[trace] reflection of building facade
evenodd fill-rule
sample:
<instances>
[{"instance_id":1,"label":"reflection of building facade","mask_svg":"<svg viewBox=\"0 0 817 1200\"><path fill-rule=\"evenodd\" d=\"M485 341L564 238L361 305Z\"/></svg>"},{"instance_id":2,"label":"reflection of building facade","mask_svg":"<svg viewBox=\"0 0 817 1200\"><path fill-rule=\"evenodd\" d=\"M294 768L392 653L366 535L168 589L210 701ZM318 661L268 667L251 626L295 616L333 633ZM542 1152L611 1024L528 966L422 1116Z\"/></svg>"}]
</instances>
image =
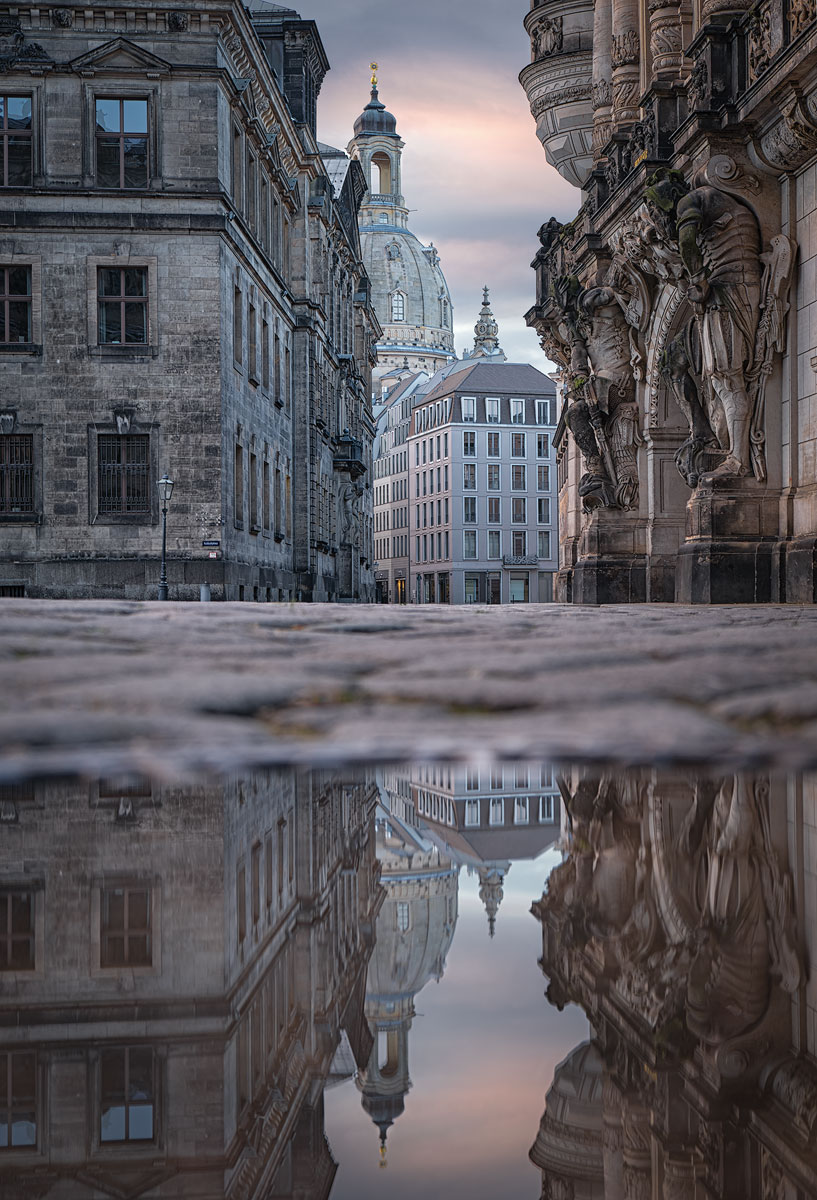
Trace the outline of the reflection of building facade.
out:
<instances>
[{"instance_id":1,"label":"reflection of building facade","mask_svg":"<svg viewBox=\"0 0 817 1200\"><path fill-rule=\"evenodd\" d=\"M405 1097L411 1085L409 1070L409 1034L415 1013L415 997L431 979L441 980L457 921L458 869L419 829L385 808L379 810L377 822L377 854L385 897L377 919L375 946L369 965L366 986L366 1015L374 1041L369 1062L356 1079L364 1108L380 1131L382 1161L385 1161L387 1131L404 1110Z\"/></svg>"},{"instance_id":2,"label":"reflection of building facade","mask_svg":"<svg viewBox=\"0 0 817 1200\"><path fill-rule=\"evenodd\" d=\"M813 602L817 596L817 461L814 422L803 415L813 406L817 329L811 320L815 258L813 188L817 163L817 60L814 5L776 0L531 0L524 20L532 51L521 77L548 161L577 189L578 214L568 225L552 218L542 225L536 261L536 303L526 317L564 377L567 403L558 435L561 554L558 599L579 602Z\"/></svg>"},{"instance_id":3,"label":"reflection of building facade","mask_svg":"<svg viewBox=\"0 0 817 1200\"><path fill-rule=\"evenodd\" d=\"M817 1194L817 1155L812 1134L817 1121L817 1054L813 965L817 866L812 845L814 779L775 780L755 775L683 778L648 772L605 775L576 769L561 781L571 829L566 860L552 872L542 899L533 906L543 928L543 969L550 980L547 996L554 1005L577 1001L589 1016L593 1038L558 1066L531 1159L543 1172L543 1196L594 1200L656 1196L695 1200L705 1197L803 1197Z\"/></svg>"},{"instance_id":4,"label":"reflection of building facade","mask_svg":"<svg viewBox=\"0 0 817 1200\"><path fill-rule=\"evenodd\" d=\"M109 780L87 787L52 785L3 790L4 847L0 862L0 905L6 930L0 958L0 1008L4 1029L0 1054L0 1106L5 1114L0 1152L0 1189L4 1197L121 1196L293 1197L314 1200L328 1195L336 1168L322 1133L322 1089L342 1032L359 1066L367 1062L371 1041L363 1012L365 976L380 895L373 832L374 792L370 784L348 782L328 773L280 773L191 788Z\"/></svg>"}]
</instances>

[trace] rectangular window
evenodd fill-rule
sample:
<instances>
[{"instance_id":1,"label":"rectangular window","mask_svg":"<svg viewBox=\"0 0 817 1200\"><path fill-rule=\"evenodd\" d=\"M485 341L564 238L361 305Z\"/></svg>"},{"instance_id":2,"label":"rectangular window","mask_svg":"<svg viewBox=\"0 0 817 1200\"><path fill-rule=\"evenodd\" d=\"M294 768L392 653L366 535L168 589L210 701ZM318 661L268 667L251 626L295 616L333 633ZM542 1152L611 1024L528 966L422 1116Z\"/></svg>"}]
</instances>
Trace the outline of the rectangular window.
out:
<instances>
[{"instance_id":1,"label":"rectangular window","mask_svg":"<svg viewBox=\"0 0 817 1200\"><path fill-rule=\"evenodd\" d=\"M550 524L550 502L548 497L539 497L537 503L537 518L539 524Z\"/></svg>"},{"instance_id":2,"label":"rectangular window","mask_svg":"<svg viewBox=\"0 0 817 1200\"><path fill-rule=\"evenodd\" d=\"M420 536L416 536L416 561L420 562L421 556L421 541Z\"/></svg>"},{"instance_id":3,"label":"rectangular window","mask_svg":"<svg viewBox=\"0 0 817 1200\"><path fill-rule=\"evenodd\" d=\"M517 524L522 524L526 523L526 499L523 497L514 497L512 500L512 523Z\"/></svg>"},{"instance_id":4,"label":"rectangular window","mask_svg":"<svg viewBox=\"0 0 817 1200\"><path fill-rule=\"evenodd\" d=\"M501 556L501 535L499 530L489 530L487 536L487 557L490 559L499 559Z\"/></svg>"},{"instance_id":5,"label":"rectangular window","mask_svg":"<svg viewBox=\"0 0 817 1200\"><path fill-rule=\"evenodd\" d=\"M101 267L97 269L98 317L98 341L100 345L146 344L148 340L148 267L131 267L119 268Z\"/></svg>"},{"instance_id":6,"label":"rectangular window","mask_svg":"<svg viewBox=\"0 0 817 1200\"><path fill-rule=\"evenodd\" d=\"M479 800L475 799L468 799L465 803L465 826L478 826L480 822L480 807Z\"/></svg>"},{"instance_id":7,"label":"rectangular window","mask_svg":"<svg viewBox=\"0 0 817 1200\"><path fill-rule=\"evenodd\" d=\"M487 486L488 490L500 490L500 466L497 464L489 464L487 468Z\"/></svg>"},{"instance_id":8,"label":"rectangular window","mask_svg":"<svg viewBox=\"0 0 817 1200\"><path fill-rule=\"evenodd\" d=\"M526 457L526 435L523 433L512 433L511 457Z\"/></svg>"},{"instance_id":9,"label":"rectangular window","mask_svg":"<svg viewBox=\"0 0 817 1200\"><path fill-rule=\"evenodd\" d=\"M446 491L448 489L449 483L448 465L445 465L444 469L443 486Z\"/></svg>"},{"instance_id":10,"label":"rectangular window","mask_svg":"<svg viewBox=\"0 0 817 1200\"><path fill-rule=\"evenodd\" d=\"M415 465L419 465L420 459L420 446L419 441L415 443Z\"/></svg>"},{"instance_id":11,"label":"rectangular window","mask_svg":"<svg viewBox=\"0 0 817 1200\"><path fill-rule=\"evenodd\" d=\"M545 464L539 464L537 468L537 489L540 491L549 491L549 465Z\"/></svg>"},{"instance_id":12,"label":"rectangular window","mask_svg":"<svg viewBox=\"0 0 817 1200\"><path fill-rule=\"evenodd\" d=\"M0 266L0 341L4 344L32 343L32 315L31 268L27 266Z\"/></svg>"},{"instance_id":13,"label":"rectangular window","mask_svg":"<svg viewBox=\"0 0 817 1200\"><path fill-rule=\"evenodd\" d=\"M448 457L448 433L446 432L443 436L443 449L444 457Z\"/></svg>"},{"instance_id":14,"label":"rectangular window","mask_svg":"<svg viewBox=\"0 0 817 1200\"><path fill-rule=\"evenodd\" d=\"M449 548L449 533L446 529L444 536L444 556L446 560L450 557Z\"/></svg>"},{"instance_id":15,"label":"rectangular window","mask_svg":"<svg viewBox=\"0 0 817 1200\"><path fill-rule=\"evenodd\" d=\"M547 400L536 400L536 423L539 425L546 425L550 424L550 402Z\"/></svg>"},{"instance_id":16,"label":"rectangular window","mask_svg":"<svg viewBox=\"0 0 817 1200\"><path fill-rule=\"evenodd\" d=\"M472 431L465 431L463 434L463 455L467 457L471 457L476 455L476 434Z\"/></svg>"},{"instance_id":17,"label":"rectangular window","mask_svg":"<svg viewBox=\"0 0 817 1200\"><path fill-rule=\"evenodd\" d=\"M466 604L476 604L478 600L479 580L477 576L466 574L464 577L464 599Z\"/></svg>"},{"instance_id":18,"label":"rectangular window","mask_svg":"<svg viewBox=\"0 0 817 1200\"><path fill-rule=\"evenodd\" d=\"M514 530L512 533L512 553L514 557L521 557L527 554L526 530Z\"/></svg>"},{"instance_id":19,"label":"rectangular window","mask_svg":"<svg viewBox=\"0 0 817 1200\"><path fill-rule=\"evenodd\" d=\"M501 521L501 501L499 497L488 497L488 524L499 524Z\"/></svg>"},{"instance_id":20,"label":"rectangular window","mask_svg":"<svg viewBox=\"0 0 817 1200\"><path fill-rule=\"evenodd\" d=\"M257 320L255 307L250 303L248 309L248 323L249 375L252 380L257 382L258 377L257 368Z\"/></svg>"},{"instance_id":21,"label":"rectangular window","mask_svg":"<svg viewBox=\"0 0 817 1200\"><path fill-rule=\"evenodd\" d=\"M447 496L444 501L444 523L448 523L449 519L449 501Z\"/></svg>"},{"instance_id":22,"label":"rectangular window","mask_svg":"<svg viewBox=\"0 0 817 1200\"><path fill-rule=\"evenodd\" d=\"M493 798L490 800L489 823L492 825L500 825L504 823L504 802L502 798Z\"/></svg>"},{"instance_id":23,"label":"rectangular window","mask_svg":"<svg viewBox=\"0 0 817 1200\"><path fill-rule=\"evenodd\" d=\"M479 791L479 772L478 768L468 767L466 774L466 791Z\"/></svg>"},{"instance_id":24,"label":"rectangular window","mask_svg":"<svg viewBox=\"0 0 817 1200\"><path fill-rule=\"evenodd\" d=\"M243 862L238 865L236 879L236 901L237 923L237 934L239 947L244 941L247 933L246 910L246 870Z\"/></svg>"},{"instance_id":25,"label":"rectangular window","mask_svg":"<svg viewBox=\"0 0 817 1200\"><path fill-rule=\"evenodd\" d=\"M410 907L408 902L399 900L396 904L396 921L398 932L407 932L410 926Z\"/></svg>"},{"instance_id":26,"label":"rectangular window","mask_svg":"<svg viewBox=\"0 0 817 1200\"><path fill-rule=\"evenodd\" d=\"M270 463L265 459L262 464L262 526L265 531L269 531L271 527L270 520Z\"/></svg>"},{"instance_id":27,"label":"rectangular window","mask_svg":"<svg viewBox=\"0 0 817 1200\"><path fill-rule=\"evenodd\" d=\"M514 820L515 824L527 824L529 820L529 803L527 798L516 798L514 804Z\"/></svg>"},{"instance_id":28,"label":"rectangular window","mask_svg":"<svg viewBox=\"0 0 817 1200\"><path fill-rule=\"evenodd\" d=\"M100 965L107 968L126 967L148 967L152 965L151 889L144 886L113 886L102 888L100 907Z\"/></svg>"},{"instance_id":29,"label":"rectangular window","mask_svg":"<svg viewBox=\"0 0 817 1200\"><path fill-rule=\"evenodd\" d=\"M463 397L461 402L462 406L462 420L465 422L473 422L476 418L476 399L473 397Z\"/></svg>"},{"instance_id":30,"label":"rectangular window","mask_svg":"<svg viewBox=\"0 0 817 1200\"><path fill-rule=\"evenodd\" d=\"M269 180L267 174L262 170L260 177L259 220L259 239L264 250L268 255L270 250L269 225Z\"/></svg>"},{"instance_id":31,"label":"rectangular window","mask_svg":"<svg viewBox=\"0 0 817 1200\"><path fill-rule=\"evenodd\" d=\"M500 457L500 433L492 431L487 433L487 457Z\"/></svg>"},{"instance_id":32,"label":"rectangular window","mask_svg":"<svg viewBox=\"0 0 817 1200\"><path fill-rule=\"evenodd\" d=\"M248 153L246 167L247 220L254 233L257 225L257 197L256 193L257 181L257 161L253 153Z\"/></svg>"},{"instance_id":33,"label":"rectangular window","mask_svg":"<svg viewBox=\"0 0 817 1200\"><path fill-rule=\"evenodd\" d=\"M529 785L529 769L520 765L515 768L515 785L516 789L527 789Z\"/></svg>"},{"instance_id":34,"label":"rectangular window","mask_svg":"<svg viewBox=\"0 0 817 1200\"><path fill-rule=\"evenodd\" d=\"M476 497L464 497L463 502L463 520L465 524L476 524L477 518L477 508Z\"/></svg>"},{"instance_id":35,"label":"rectangular window","mask_svg":"<svg viewBox=\"0 0 817 1200\"><path fill-rule=\"evenodd\" d=\"M234 288L233 312L233 347L234 361L238 364L243 363L243 298L241 290L237 287Z\"/></svg>"},{"instance_id":36,"label":"rectangular window","mask_svg":"<svg viewBox=\"0 0 817 1200\"><path fill-rule=\"evenodd\" d=\"M549 445L549 434L538 433L537 436L537 458L547 458L549 455L550 446Z\"/></svg>"},{"instance_id":37,"label":"rectangular window","mask_svg":"<svg viewBox=\"0 0 817 1200\"><path fill-rule=\"evenodd\" d=\"M504 771L502 767L496 767L491 769L491 790L497 791L502 789L504 785Z\"/></svg>"},{"instance_id":38,"label":"rectangular window","mask_svg":"<svg viewBox=\"0 0 817 1200\"><path fill-rule=\"evenodd\" d=\"M476 468L475 464L463 464L463 488L467 490L476 490Z\"/></svg>"},{"instance_id":39,"label":"rectangular window","mask_svg":"<svg viewBox=\"0 0 817 1200\"><path fill-rule=\"evenodd\" d=\"M525 403L524 399L512 399L510 403L511 405L511 419L512 423L524 423L525 419Z\"/></svg>"},{"instance_id":40,"label":"rectangular window","mask_svg":"<svg viewBox=\"0 0 817 1200\"><path fill-rule=\"evenodd\" d=\"M34 1147L37 1143L36 1092L37 1062L33 1051L0 1053L0 1151L22 1147Z\"/></svg>"},{"instance_id":41,"label":"rectangular window","mask_svg":"<svg viewBox=\"0 0 817 1200\"><path fill-rule=\"evenodd\" d=\"M474 530L465 530L463 533L463 559L477 559L477 532Z\"/></svg>"},{"instance_id":42,"label":"rectangular window","mask_svg":"<svg viewBox=\"0 0 817 1200\"><path fill-rule=\"evenodd\" d=\"M427 453L428 439L424 439L422 443L422 462L425 464L427 461Z\"/></svg>"},{"instance_id":43,"label":"rectangular window","mask_svg":"<svg viewBox=\"0 0 817 1200\"><path fill-rule=\"evenodd\" d=\"M97 441L97 497L99 514L122 515L151 513L150 440L148 434L99 434Z\"/></svg>"},{"instance_id":44,"label":"rectangular window","mask_svg":"<svg viewBox=\"0 0 817 1200\"><path fill-rule=\"evenodd\" d=\"M233 125L233 133L231 167L231 184L232 196L235 208L240 211L242 206L243 158L243 137L241 129L237 125Z\"/></svg>"},{"instance_id":45,"label":"rectangular window","mask_svg":"<svg viewBox=\"0 0 817 1200\"><path fill-rule=\"evenodd\" d=\"M244 516L244 453L243 448L240 444L236 444L235 449L234 476L234 517L236 521L243 524Z\"/></svg>"},{"instance_id":46,"label":"rectangular window","mask_svg":"<svg viewBox=\"0 0 817 1200\"><path fill-rule=\"evenodd\" d=\"M512 490L526 490L526 467L523 465L512 465Z\"/></svg>"},{"instance_id":47,"label":"rectangular window","mask_svg":"<svg viewBox=\"0 0 817 1200\"><path fill-rule=\"evenodd\" d=\"M554 819L554 799L552 795L540 796L539 817L540 822L545 823L552 823Z\"/></svg>"},{"instance_id":48,"label":"rectangular window","mask_svg":"<svg viewBox=\"0 0 817 1200\"><path fill-rule=\"evenodd\" d=\"M95 103L96 153L96 186L104 188L127 189L143 189L148 187L148 103L146 99L97 98Z\"/></svg>"},{"instance_id":49,"label":"rectangular window","mask_svg":"<svg viewBox=\"0 0 817 1200\"><path fill-rule=\"evenodd\" d=\"M261 350L261 380L262 386L265 390L269 390L270 376L270 362L269 327L267 321L262 321Z\"/></svg>"},{"instance_id":50,"label":"rectangular window","mask_svg":"<svg viewBox=\"0 0 817 1200\"><path fill-rule=\"evenodd\" d=\"M30 187L33 181L32 100L30 96L0 95L0 138L2 142L0 157L0 185L7 187Z\"/></svg>"},{"instance_id":51,"label":"rectangular window","mask_svg":"<svg viewBox=\"0 0 817 1200\"><path fill-rule=\"evenodd\" d=\"M442 558L442 536L440 532L437 532L436 536L437 554L437 558L438 560Z\"/></svg>"},{"instance_id":52,"label":"rectangular window","mask_svg":"<svg viewBox=\"0 0 817 1200\"><path fill-rule=\"evenodd\" d=\"M34 511L33 442L33 435L0 435L0 515L30 513Z\"/></svg>"},{"instance_id":53,"label":"rectangular window","mask_svg":"<svg viewBox=\"0 0 817 1200\"><path fill-rule=\"evenodd\" d=\"M25 971L34 970L35 965L34 924L34 893L20 890L0 893L0 971Z\"/></svg>"},{"instance_id":54,"label":"rectangular window","mask_svg":"<svg viewBox=\"0 0 817 1200\"><path fill-rule=\"evenodd\" d=\"M154 1110L155 1098L154 1055L151 1047L129 1047L103 1050L100 1057L100 1141L104 1143L119 1142L152 1141L154 1137Z\"/></svg>"},{"instance_id":55,"label":"rectangular window","mask_svg":"<svg viewBox=\"0 0 817 1200\"><path fill-rule=\"evenodd\" d=\"M250 452L249 459L249 492L250 526L251 530L257 531L258 527L258 485L257 456Z\"/></svg>"},{"instance_id":56,"label":"rectangular window","mask_svg":"<svg viewBox=\"0 0 817 1200\"><path fill-rule=\"evenodd\" d=\"M423 538L423 561L426 562L428 561L428 535L424 533Z\"/></svg>"},{"instance_id":57,"label":"rectangular window","mask_svg":"<svg viewBox=\"0 0 817 1200\"><path fill-rule=\"evenodd\" d=\"M500 419L500 400L497 398L486 398L486 421L489 423L499 423Z\"/></svg>"},{"instance_id":58,"label":"rectangular window","mask_svg":"<svg viewBox=\"0 0 817 1200\"><path fill-rule=\"evenodd\" d=\"M538 530L538 557L542 559L546 559L550 558L550 530Z\"/></svg>"},{"instance_id":59,"label":"rectangular window","mask_svg":"<svg viewBox=\"0 0 817 1200\"><path fill-rule=\"evenodd\" d=\"M252 920L253 926L257 926L260 920L261 908L261 854L262 850L260 842L256 842L252 847L251 856L251 892Z\"/></svg>"}]
</instances>

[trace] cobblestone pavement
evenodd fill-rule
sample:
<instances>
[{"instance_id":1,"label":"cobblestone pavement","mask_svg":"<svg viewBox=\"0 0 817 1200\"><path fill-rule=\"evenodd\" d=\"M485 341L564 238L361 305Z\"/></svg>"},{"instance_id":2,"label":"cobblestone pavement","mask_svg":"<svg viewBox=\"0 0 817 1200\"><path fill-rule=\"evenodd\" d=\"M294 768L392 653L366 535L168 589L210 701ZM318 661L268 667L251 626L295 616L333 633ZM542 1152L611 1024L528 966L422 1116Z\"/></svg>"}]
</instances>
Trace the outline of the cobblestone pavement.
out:
<instances>
[{"instance_id":1,"label":"cobblestone pavement","mask_svg":"<svg viewBox=\"0 0 817 1200\"><path fill-rule=\"evenodd\" d=\"M328 764L434 759L590 759L632 763L776 764L792 768L817 765L817 607L693 608L642 605L601 608L538 605L495 608L35 601L2 600L0 609L0 780L39 773L138 771L173 776L206 768L225 770L279 763Z\"/></svg>"}]
</instances>

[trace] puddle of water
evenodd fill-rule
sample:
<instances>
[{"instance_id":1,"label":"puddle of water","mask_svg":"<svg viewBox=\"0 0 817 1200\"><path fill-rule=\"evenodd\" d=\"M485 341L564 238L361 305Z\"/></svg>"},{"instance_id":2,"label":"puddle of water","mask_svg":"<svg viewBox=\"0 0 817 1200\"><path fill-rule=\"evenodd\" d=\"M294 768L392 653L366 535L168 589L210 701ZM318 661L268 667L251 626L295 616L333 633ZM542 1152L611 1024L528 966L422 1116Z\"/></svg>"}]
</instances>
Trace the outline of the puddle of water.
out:
<instances>
[{"instance_id":1,"label":"puddle of water","mask_svg":"<svg viewBox=\"0 0 817 1200\"><path fill-rule=\"evenodd\" d=\"M623 1200L633 1197L803 1199L817 1195L817 983L811 969L817 935L817 776L687 773L524 764L470 768L438 765L364 771L277 771L183 784L124 778L22 784L0 788L0 1196L70 1200L108 1196L293 1200L438 1197Z\"/></svg>"}]
</instances>

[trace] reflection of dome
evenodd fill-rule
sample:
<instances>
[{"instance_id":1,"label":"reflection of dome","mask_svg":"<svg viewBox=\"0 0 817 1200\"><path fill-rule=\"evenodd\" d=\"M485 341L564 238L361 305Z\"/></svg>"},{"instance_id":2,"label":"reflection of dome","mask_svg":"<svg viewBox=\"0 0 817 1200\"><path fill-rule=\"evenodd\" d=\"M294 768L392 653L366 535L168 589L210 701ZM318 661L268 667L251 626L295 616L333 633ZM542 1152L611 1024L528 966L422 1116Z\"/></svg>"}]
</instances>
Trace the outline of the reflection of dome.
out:
<instances>
[{"instance_id":1,"label":"reflection of dome","mask_svg":"<svg viewBox=\"0 0 817 1200\"><path fill-rule=\"evenodd\" d=\"M370 101L355 122L354 127L354 134L356 138L362 135L371 134L397 137L396 128L396 119L379 100L377 87L373 85Z\"/></svg>"},{"instance_id":2,"label":"reflection of dome","mask_svg":"<svg viewBox=\"0 0 817 1200\"><path fill-rule=\"evenodd\" d=\"M604 1180L602 1138L603 1116L603 1063L596 1046L589 1042L580 1045L556 1068L553 1083L547 1094L546 1105L536 1141L530 1152L531 1161L543 1171L543 1181L570 1180L576 1200L604 1200Z\"/></svg>"}]
</instances>

